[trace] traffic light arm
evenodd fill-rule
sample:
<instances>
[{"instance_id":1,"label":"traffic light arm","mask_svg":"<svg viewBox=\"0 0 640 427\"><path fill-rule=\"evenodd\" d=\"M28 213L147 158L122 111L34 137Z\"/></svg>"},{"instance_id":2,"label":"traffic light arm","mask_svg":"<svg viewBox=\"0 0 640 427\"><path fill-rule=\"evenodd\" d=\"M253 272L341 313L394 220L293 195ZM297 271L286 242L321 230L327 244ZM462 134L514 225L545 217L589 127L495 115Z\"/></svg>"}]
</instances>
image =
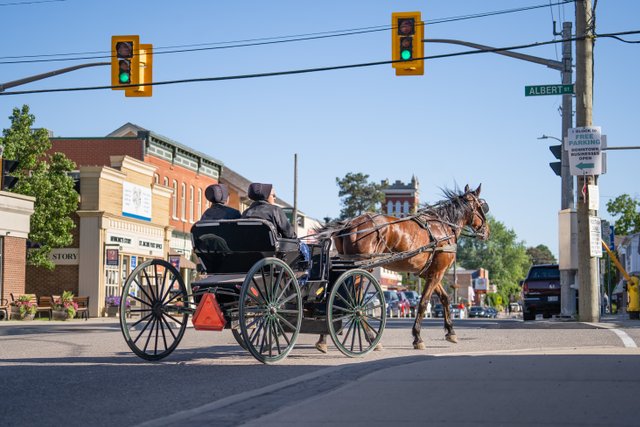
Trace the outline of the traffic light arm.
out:
<instances>
[{"instance_id":1,"label":"traffic light arm","mask_svg":"<svg viewBox=\"0 0 640 427\"><path fill-rule=\"evenodd\" d=\"M461 45L485 51L491 51L494 53L511 57L518 59L543 65L553 69L561 71L563 70L563 66L562 62L529 55L505 50L504 52L496 48L488 46L465 41L452 39L423 39L422 42L431 43L441 43Z\"/></svg>"},{"instance_id":2,"label":"traffic light arm","mask_svg":"<svg viewBox=\"0 0 640 427\"><path fill-rule=\"evenodd\" d=\"M111 62L101 62L99 63L94 63L82 64L74 66L56 70L13 81L8 82L6 83L0 84L0 93L10 88L22 85L47 78L77 70L78 69L90 67L111 65Z\"/></svg>"}]
</instances>

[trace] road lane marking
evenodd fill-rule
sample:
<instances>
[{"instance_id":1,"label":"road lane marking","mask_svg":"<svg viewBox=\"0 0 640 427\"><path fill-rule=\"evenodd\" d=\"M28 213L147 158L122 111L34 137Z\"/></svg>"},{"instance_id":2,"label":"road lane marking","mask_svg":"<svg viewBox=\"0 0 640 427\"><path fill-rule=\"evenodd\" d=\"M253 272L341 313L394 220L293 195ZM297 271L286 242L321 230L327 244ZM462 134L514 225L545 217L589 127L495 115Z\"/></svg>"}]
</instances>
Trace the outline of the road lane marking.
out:
<instances>
[{"instance_id":1,"label":"road lane marking","mask_svg":"<svg viewBox=\"0 0 640 427\"><path fill-rule=\"evenodd\" d=\"M617 329L613 328L615 329L611 329L622 341L625 347L630 348L636 348L638 347L633 339L625 332L621 330Z\"/></svg>"},{"instance_id":2,"label":"road lane marking","mask_svg":"<svg viewBox=\"0 0 640 427\"><path fill-rule=\"evenodd\" d=\"M614 333L620 338L623 343L624 347L629 348L638 348L638 346L635 342L627 333L622 330L616 328L616 327L600 323L584 322L586 324L596 327L610 330Z\"/></svg>"}]
</instances>

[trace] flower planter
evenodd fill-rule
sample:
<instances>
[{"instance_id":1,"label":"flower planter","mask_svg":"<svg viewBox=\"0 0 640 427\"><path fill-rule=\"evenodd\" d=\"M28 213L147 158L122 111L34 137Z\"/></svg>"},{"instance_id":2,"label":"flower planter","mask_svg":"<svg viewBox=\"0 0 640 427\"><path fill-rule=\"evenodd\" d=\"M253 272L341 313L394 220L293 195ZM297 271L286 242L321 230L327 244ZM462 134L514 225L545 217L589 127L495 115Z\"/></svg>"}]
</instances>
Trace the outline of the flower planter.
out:
<instances>
[{"instance_id":1,"label":"flower planter","mask_svg":"<svg viewBox=\"0 0 640 427\"><path fill-rule=\"evenodd\" d=\"M117 317L118 315L119 310L119 306L109 306L105 307L105 316L110 317Z\"/></svg>"},{"instance_id":2,"label":"flower planter","mask_svg":"<svg viewBox=\"0 0 640 427\"><path fill-rule=\"evenodd\" d=\"M70 319L71 317L67 311L65 310L53 310L52 313L52 320L60 320L62 321Z\"/></svg>"},{"instance_id":3,"label":"flower planter","mask_svg":"<svg viewBox=\"0 0 640 427\"><path fill-rule=\"evenodd\" d=\"M33 320L35 316L35 313L32 314L26 313L21 314L19 308L12 305L11 310L11 317L9 317L13 320Z\"/></svg>"}]
</instances>

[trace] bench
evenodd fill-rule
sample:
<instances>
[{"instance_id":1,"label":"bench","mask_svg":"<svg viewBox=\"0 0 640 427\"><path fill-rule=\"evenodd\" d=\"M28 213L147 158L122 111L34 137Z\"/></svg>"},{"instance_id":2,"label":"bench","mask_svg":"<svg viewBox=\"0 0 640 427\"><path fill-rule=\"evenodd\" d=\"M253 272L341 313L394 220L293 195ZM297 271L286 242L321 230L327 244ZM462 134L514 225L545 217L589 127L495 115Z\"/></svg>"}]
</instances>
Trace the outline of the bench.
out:
<instances>
[{"instance_id":1,"label":"bench","mask_svg":"<svg viewBox=\"0 0 640 427\"><path fill-rule=\"evenodd\" d=\"M76 311L76 316L88 320L89 316L89 296L78 296L73 298L73 300L77 305L78 307Z\"/></svg>"},{"instance_id":2,"label":"bench","mask_svg":"<svg viewBox=\"0 0 640 427\"><path fill-rule=\"evenodd\" d=\"M0 299L0 313L4 313L4 320L9 320L10 318L10 307L7 299Z\"/></svg>"}]
</instances>

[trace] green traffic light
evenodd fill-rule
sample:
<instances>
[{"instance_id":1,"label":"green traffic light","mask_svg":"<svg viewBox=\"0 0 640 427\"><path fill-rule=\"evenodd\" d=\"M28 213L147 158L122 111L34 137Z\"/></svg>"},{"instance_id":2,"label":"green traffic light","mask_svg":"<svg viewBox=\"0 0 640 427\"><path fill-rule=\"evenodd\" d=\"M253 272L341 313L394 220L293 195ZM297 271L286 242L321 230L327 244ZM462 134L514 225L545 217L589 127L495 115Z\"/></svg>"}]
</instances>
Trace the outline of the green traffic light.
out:
<instances>
[{"instance_id":1,"label":"green traffic light","mask_svg":"<svg viewBox=\"0 0 640 427\"><path fill-rule=\"evenodd\" d=\"M121 73L119 77L120 84L121 83L129 83L130 79L130 75L127 73Z\"/></svg>"},{"instance_id":2,"label":"green traffic light","mask_svg":"<svg viewBox=\"0 0 640 427\"><path fill-rule=\"evenodd\" d=\"M403 60L407 60L411 59L411 51L409 50L402 50L401 53L401 57Z\"/></svg>"}]
</instances>

